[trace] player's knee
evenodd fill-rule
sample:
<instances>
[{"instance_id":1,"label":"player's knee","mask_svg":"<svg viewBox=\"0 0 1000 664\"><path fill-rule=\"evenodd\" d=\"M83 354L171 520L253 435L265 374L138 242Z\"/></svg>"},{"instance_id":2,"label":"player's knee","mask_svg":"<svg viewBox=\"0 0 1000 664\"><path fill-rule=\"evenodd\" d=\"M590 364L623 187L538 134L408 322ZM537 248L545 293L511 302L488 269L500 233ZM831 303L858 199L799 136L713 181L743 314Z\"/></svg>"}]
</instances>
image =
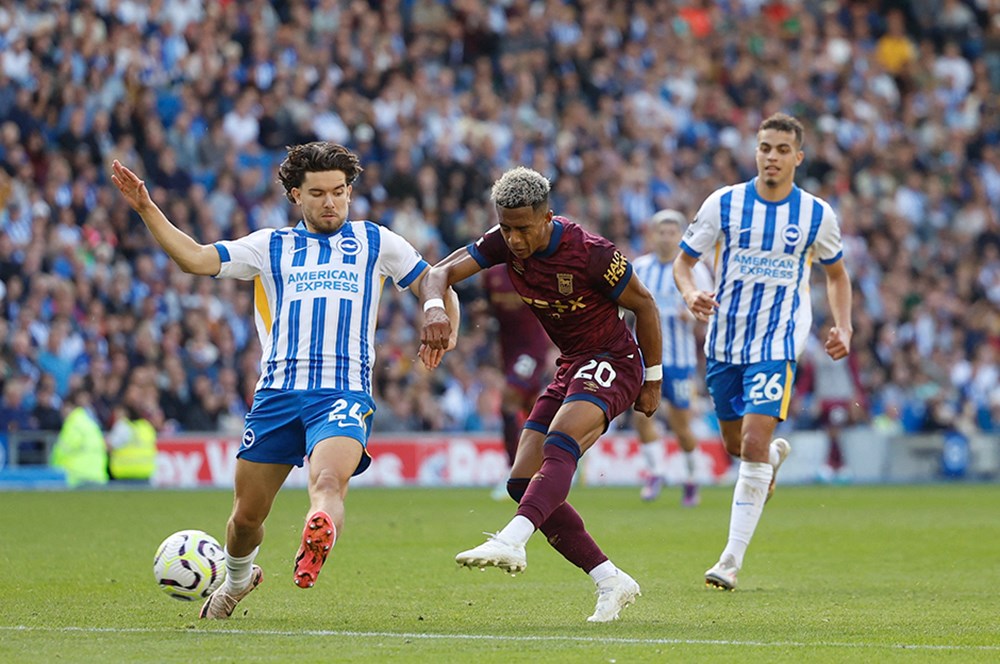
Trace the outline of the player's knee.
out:
<instances>
[{"instance_id":1,"label":"player's knee","mask_svg":"<svg viewBox=\"0 0 1000 664\"><path fill-rule=\"evenodd\" d=\"M692 452L698 447L698 440L690 430L683 432L677 432L677 441L684 452Z\"/></svg>"},{"instance_id":2,"label":"player's knee","mask_svg":"<svg viewBox=\"0 0 1000 664\"><path fill-rule=\"evenodd\" d=\"M740 454L743 459L754 461L762 459L766 461L771 436L751 429L743 432L741 450Z\"/></svg>"},{"instance_id":3,"label":"player's knee","mask_svg":"<svg viewBox=\"0 0 1000 664\"><path fill-rule=\"evenodd\" d=\"M253 511L242 509L235 509L230 518L230 523L234 531L239 534L243 534L253 532L261 527L267 514L259 514Z\"/></svg>"},{"instance_id":4,"label":"player's knee","mask_svg":"<svg viewBox=\"0 0 1000 664\"><path fill-rule=\"evenodd\" d=\"M554 457L559 457L566 452L573 457L577 462L582 455L582 453L579 443L572 437L565 433L560 431L550 430L545 439L543 450L543 458L548 459Z\"/></svg>"},{"instance_id":5,"label":"player's knee","mask_svg":"<svg viewBox=\"0 0 1000 664\"><path fill-rule=\"evenodd\" d=\"M530 480L529 478L510 478L506 484L507 492L515 502L520 503L528 487Z\"/></svg>"}]
</instances>

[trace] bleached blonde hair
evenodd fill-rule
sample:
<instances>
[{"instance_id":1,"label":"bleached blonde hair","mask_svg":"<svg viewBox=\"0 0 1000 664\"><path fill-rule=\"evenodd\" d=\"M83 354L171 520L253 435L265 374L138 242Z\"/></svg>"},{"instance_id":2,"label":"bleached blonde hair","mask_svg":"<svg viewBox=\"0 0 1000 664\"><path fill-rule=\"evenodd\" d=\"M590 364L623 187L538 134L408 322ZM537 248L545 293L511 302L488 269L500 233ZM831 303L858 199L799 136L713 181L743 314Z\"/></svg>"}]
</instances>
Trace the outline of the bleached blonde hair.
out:
<instances>
[{"instance_id":1,"label":"bleached blonde hair","mask_svg":"<svg viewBox=\"0 0 1000 664\"><path fill-rule=\"evenodd\" d=\"M497 206L507 209L511 209L529 206L536 210L548 205L550 186L549 180L535 170L523 166L519 166L506 171L494 184L491 191L491 199Z\"/></svg>"}]
</instances>

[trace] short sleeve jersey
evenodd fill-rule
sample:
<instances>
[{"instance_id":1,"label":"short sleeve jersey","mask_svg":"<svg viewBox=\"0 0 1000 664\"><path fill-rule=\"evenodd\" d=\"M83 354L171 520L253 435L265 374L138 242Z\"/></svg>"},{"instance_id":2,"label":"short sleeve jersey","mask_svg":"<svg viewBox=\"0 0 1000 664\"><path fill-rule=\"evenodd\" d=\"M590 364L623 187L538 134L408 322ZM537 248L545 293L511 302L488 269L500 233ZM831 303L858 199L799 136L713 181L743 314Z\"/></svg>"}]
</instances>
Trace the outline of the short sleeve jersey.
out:
<instances>
[{"instance_id":1,"label":"short sleeve jersey","mask_svg":"<svg viewBox=\"0 0 1000 664\"><path fill-rule=\"evenodd\" d=\"M565 358L605 353L616 356L637 352L638 348L617 301L632 277L632 266L623 254L605 238L588 232L578 225L562 217L554 217L552 235L548 246L525 259L516 258L509 250L497 225L475 243L468 246L468 251L482 268L506 263L515 289L541 323L547 334Z\"/></svg>"},{"instance_id":2,"label":"short sleeve jersey","mask_svg":"<svg viewBox=\"0 0 1000 664\"><path fill-rule=\"evenodd\" d=\"M256 389L305 390L327 388L371 393L371 373L375 359L374 336L383 280L389 277L400 291L408 286L429 266L403 237L371 221L348 221L330 235L309 233L302 222L296 228L263 229L237 240L216 242L222 265L218 276L254 281L255 321L262 348L261 373Z\"/></svg>"},{"instance_id":3,"label":"short sleeve jersey","mask_svg":"<svg viewBox=\"0 0 1000 664\"><path fill-rule=\"evenodd\" d=\"M691 256L698 257L708 250L715 250L715 297L720 307L709 325L705 347L706 357L731 364L748 364L763 361L796 360L803 350L812 322L811 304L808 291L812 260L816 257L822 264L832 264L842 259L843 254L840 230L836 215L828 203L795 186L785 199L773 203L757 197L754 180L720 189L707 198L683 237L681 248Z\"/></svg>"}]
</instances>

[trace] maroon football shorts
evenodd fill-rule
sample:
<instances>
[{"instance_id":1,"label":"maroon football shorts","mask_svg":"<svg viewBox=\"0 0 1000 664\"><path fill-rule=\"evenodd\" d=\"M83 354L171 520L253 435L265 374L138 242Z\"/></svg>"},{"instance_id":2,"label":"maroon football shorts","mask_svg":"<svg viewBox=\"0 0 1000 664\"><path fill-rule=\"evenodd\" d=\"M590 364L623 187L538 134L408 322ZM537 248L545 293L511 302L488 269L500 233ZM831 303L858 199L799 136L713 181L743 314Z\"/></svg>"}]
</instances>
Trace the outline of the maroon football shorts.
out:
<instances>
[{"instance_id":1,"label":"maroon football shorts","mask_svg":"<svg viewBox=\"0 0 1000 664\"><path fill-rule=\"evenodd\" d=\"M643 367L640 354L636 352L624 357L611 357L606 355L582 356L561 360L556 374L544 393L538 398L529 416L525 427L536 431L547 432L550 423L563 403L579 400L589 401L601 407L606 416L605 428L615 417L633 406L643 382Z\"/></svg>"}]
</instances>

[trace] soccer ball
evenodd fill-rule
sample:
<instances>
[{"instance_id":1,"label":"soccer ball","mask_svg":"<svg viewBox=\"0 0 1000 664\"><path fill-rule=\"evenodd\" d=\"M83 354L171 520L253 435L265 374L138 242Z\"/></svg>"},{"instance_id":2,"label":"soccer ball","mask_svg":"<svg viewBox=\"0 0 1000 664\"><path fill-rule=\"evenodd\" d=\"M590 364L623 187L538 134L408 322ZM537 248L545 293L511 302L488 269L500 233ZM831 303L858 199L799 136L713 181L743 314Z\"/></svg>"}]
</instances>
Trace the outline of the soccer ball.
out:
<instances>
[{"instance_id":1,"label":"soccer ball","mask_svg":"<svg viewBox=\"0 0 1000 664\"><path fill-rule=\"evenodd\" d=\"M223 549L215 538L200 530L181 530L167 537L160 545L155 554L153 568L155 578L160 588L170 596L178 600L191 601L205 599L220 586L225 577L225 557Z\"/></svg>"}]
</instances>

